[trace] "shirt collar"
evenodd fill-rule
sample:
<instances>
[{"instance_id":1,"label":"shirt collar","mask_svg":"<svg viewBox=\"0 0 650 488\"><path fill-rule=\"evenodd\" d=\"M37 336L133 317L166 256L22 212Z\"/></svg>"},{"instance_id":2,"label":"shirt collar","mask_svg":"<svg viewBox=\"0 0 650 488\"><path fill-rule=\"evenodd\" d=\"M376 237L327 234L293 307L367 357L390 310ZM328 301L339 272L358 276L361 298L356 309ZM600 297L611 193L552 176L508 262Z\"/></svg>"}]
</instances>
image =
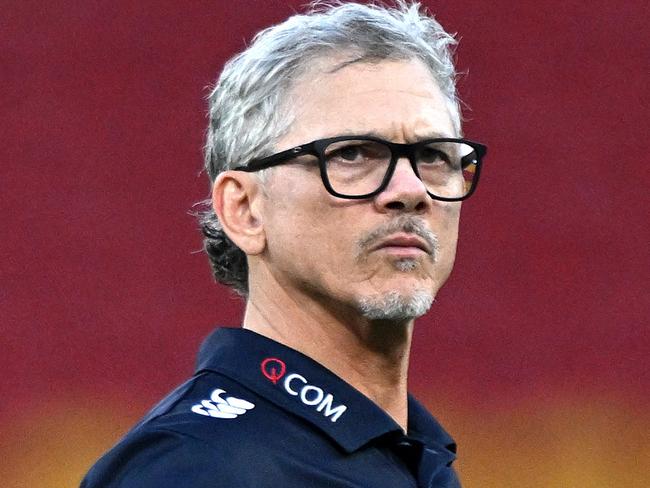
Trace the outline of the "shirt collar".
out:
<instances>
[{"instance_id":1,"label":"shirt collar","mask_svg":"<svg viewBox=\"0 0 650 488\"><path fill-rule=\"evenodd\" d=\"M316 426L350 454L374 439L392 433L396 435L401 432L399 425L371 400L323 366L301 353L250 330L242 329L220 328L211 333L201 346L197 361L197 373L207 370L218 372L242 384L267 400ZM418 439L426 445L444 448L451 462L455 456L455 442L413 397L409 396L408 408L409 412L408 436Z\"/></svg>"}]
</instances>

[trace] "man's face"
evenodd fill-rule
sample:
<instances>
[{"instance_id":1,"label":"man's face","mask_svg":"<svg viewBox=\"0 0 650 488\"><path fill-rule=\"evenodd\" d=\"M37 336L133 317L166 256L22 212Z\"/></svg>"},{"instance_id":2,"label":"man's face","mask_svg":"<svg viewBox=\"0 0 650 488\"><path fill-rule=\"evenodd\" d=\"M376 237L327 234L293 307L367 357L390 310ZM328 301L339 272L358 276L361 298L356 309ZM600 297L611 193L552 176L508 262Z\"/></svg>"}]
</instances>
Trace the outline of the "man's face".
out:
<instances>
[{"instance_id":1,"label":"man's face","mask_svg":"<svg viewBox=\"0 0 650 488\"><path fill-rule=\"evenodd\" d=\"M355 312L372 319L408 319L424 313L451 271L455 254L460 208L460 203L436 201L430 198L407 159L400 159L388 187L376 197L360 200L340 199L329 194L322 183L316 158L306 155L292 164L282 165L272 169L266 183L263 222L267 238L265 258L274 277L290 294L308 296L343 313ZM418 61L383 61L375 64L357 63L331 72L332 64L297 81L289 100L295 116L291 131L278 142L275 149L280 151L318 139L342 135L373 135L392 142L410 143L429 138L456 136L445 98L424 65Z\"/></svg>"}]
</instances>

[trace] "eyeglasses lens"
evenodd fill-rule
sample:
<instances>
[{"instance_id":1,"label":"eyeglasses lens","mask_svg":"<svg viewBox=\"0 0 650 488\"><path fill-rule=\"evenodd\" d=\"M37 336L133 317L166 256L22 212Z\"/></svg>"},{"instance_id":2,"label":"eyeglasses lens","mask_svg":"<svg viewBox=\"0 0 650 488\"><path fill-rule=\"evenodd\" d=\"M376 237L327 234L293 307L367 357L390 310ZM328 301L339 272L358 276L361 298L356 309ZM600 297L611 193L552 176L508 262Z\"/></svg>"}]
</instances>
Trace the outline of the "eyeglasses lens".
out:
<instances>
[{"instance_id":1,"label":"eyeglasses lens","mask_svg":"<svg viewBox=\"0 0 650 488\"><path fill-rule=\"evenodd\" d=\"M365 140L343 140L328 145L324 152L325 156L327 176L332 189L339 194L347 196L360 196L374 192L381 186L389 169L392 156L391 149L381 142ZM418 176L431 194L445 198L462 198L470 192L474 183L478 163L476 152L472 146L461 142L434 142L426 145L416 147L415 153Z\"/></svg>"}]
</instances>

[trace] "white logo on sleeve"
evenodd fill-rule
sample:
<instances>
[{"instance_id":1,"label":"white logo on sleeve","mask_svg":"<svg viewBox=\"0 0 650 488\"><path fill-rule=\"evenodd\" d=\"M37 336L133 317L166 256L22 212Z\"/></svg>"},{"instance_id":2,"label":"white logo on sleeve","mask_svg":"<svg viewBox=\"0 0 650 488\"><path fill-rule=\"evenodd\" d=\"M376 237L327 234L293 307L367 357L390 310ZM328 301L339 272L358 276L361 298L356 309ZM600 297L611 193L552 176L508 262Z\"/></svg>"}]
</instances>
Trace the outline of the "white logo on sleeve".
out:
<instances>
[{"instance_id":1,"label":"white logo on sleeve","mask_svg":"<svg viewBox=\"0 0 650 488\"><path fill-rule=\"evenodd\" d=\"M220 396L226 392L222 389L214 389L210 396L210 400L204 400L200 403L192 406L191 411L197 414L219 418L223 418L230 419L235 418L253 408L255 405L248 401L230 396L224 398Z\"/></svg>"}]
</instances>

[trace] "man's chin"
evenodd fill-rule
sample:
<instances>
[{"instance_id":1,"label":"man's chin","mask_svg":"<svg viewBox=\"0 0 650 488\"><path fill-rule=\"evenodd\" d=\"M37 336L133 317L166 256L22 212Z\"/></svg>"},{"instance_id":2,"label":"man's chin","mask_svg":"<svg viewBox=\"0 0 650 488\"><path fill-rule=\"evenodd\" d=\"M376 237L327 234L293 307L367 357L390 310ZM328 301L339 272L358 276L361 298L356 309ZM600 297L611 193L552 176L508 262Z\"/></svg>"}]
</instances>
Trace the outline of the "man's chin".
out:
<instances>
[{"instance_id":1,"label":"man's chin","mask_svg":"<svg viewBox=\"0 0 650 488\"><path fill-rule=\"evenodd\" d=\"M431 306L434 300L434 294L429 290L420 290L408 292L408 293L393 290L383 293L379 293L359 298L357 305L360 314L367 319L372 320L395 321L403 321L417 318L427 313Z\"/></svg>"}]
</instances>

